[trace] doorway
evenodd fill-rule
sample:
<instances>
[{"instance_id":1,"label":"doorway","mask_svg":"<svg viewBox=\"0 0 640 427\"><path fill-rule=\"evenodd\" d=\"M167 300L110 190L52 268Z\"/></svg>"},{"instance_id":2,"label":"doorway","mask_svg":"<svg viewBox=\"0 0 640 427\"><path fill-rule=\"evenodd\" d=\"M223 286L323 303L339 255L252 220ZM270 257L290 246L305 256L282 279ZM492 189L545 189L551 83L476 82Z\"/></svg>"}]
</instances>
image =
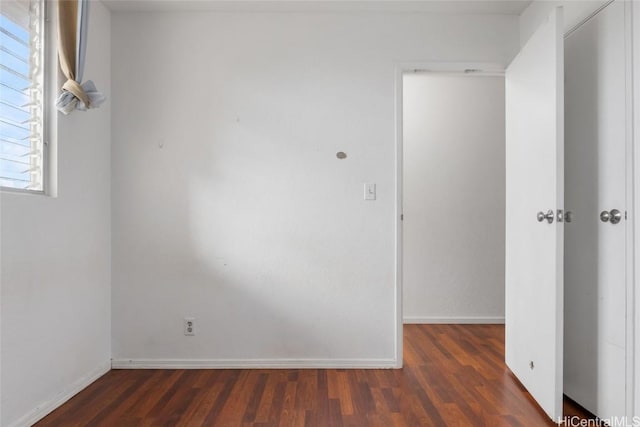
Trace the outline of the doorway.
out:
<instances>
[{"instance_id":1,"label":"doorway","mask_svg":"<svg viewBox=\"0 0 640 427\"><path fill-rule=\"evenodd\" d=\"M395 248L396 268L396 284L395 288L396 318L395 351L396 366L400 369L403 365L403 326L405 321L403 296L404 292L403 249L404 242L403 184L404 166L403 151L404 115L404 79L412 76L427 75L434 77L464 78L471 77L475 78L488 77L503 79L504 75L504 66L498 63L460 62L449 63L445 62L415 62L413 63L401 63L396 66L395 80L396 96L396 210L396 244ZM451 321L451 316L430 316L432 321ZM414 314L413 320L410 316L406 319L410 322L429 321ZM493 323L502 323L502 319L499 315L494 317ZM459 320L465 316L457 315ZM469 317L468 322L472 321Z\"/></svg>"},{"instance_id":2,"label":"doorway","mask_svg":"<svg viewBox=\"0 0 640 427\"><path fill-rule=\"evenodd\" d=\"M497 72L487 73L478 69L455 72L439 72L416 70L403 74L403 172L402 176L403 194L402 206L403 224L403 323L504 323L505 171L505 105L504 76Z\"/></svg>"}]
</instances>

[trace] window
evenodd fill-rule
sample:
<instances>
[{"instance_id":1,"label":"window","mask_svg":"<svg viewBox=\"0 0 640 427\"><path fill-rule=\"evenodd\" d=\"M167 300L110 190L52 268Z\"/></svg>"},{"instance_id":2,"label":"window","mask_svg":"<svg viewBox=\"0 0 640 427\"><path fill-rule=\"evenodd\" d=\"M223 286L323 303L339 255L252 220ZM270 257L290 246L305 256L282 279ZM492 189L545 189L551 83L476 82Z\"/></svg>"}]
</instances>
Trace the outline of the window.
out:
<instances>
[{"instance_id":1,"label":"window","mask_svg":"<svg viewBox=\"0 0 640 427\"><path fill-rule=\"evenodd\" d=\"M43 2L39 0L3 0L0 6L0 187L39 192L43 191L44 161L43 123L44 109L43 65L44 59L43 20Z\"/></svg>"}]
</instances>

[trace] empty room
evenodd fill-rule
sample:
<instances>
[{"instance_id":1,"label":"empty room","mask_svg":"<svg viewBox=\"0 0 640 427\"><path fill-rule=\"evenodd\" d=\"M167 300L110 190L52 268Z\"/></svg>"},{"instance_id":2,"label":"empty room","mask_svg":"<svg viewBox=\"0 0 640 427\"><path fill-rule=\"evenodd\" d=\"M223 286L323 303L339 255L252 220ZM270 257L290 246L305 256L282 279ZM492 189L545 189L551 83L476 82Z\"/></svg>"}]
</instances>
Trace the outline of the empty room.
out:
<instances>
[{"instance_id":1,"label":"empty room","mask_svg":"<svg viewBox=\"0 0 640 427\"><path fill-rule=\"evenodd\" d=\"M633 0L475 0L1 0L0 5L0 426L459 426L640 425L640 293L637 289L640 193L640 40L640 2Z\"/></svg>"}]
</instances>

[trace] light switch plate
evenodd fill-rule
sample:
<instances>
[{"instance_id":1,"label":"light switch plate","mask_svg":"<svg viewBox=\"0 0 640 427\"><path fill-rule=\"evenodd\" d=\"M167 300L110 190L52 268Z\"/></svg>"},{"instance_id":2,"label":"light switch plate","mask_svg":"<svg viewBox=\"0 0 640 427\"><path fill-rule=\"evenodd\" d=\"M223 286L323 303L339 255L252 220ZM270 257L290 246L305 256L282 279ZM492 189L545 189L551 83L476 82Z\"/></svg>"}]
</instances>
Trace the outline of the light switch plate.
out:
<instances>
[{"instance_id":1,"label":"light switch plate","mask_svg":"<svg viewBox=\"0 0 640 427\"><path fill-rule=\"evenodd\" d=\"M365 183L364 186L364 199L367 200L376 200L376 184L374 183Z\"/></svg>"}]
</instances>

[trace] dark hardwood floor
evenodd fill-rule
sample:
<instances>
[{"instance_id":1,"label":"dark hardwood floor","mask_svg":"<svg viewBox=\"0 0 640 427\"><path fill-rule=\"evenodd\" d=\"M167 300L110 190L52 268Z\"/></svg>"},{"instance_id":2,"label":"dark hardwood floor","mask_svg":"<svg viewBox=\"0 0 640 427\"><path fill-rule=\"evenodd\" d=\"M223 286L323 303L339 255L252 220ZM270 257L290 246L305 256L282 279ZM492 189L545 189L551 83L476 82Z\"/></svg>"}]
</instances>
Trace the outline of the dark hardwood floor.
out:
<instances>
[{"instance_id":1,"label":"dark hardwood floor","mask_svg":"<svg viewBox=\"0 0 640 427\"><path fill-rule=\"evenodd\" d=\"M541 426L553 424L504 365L504 327L500 325L405 325L404 357L406 366L401 370L343 370L339 369L249 370L112 370L41 421L38 426L273 426ZM570 401L565 401L565 415L590 416Z\"/></svg>"}]
</instances>

